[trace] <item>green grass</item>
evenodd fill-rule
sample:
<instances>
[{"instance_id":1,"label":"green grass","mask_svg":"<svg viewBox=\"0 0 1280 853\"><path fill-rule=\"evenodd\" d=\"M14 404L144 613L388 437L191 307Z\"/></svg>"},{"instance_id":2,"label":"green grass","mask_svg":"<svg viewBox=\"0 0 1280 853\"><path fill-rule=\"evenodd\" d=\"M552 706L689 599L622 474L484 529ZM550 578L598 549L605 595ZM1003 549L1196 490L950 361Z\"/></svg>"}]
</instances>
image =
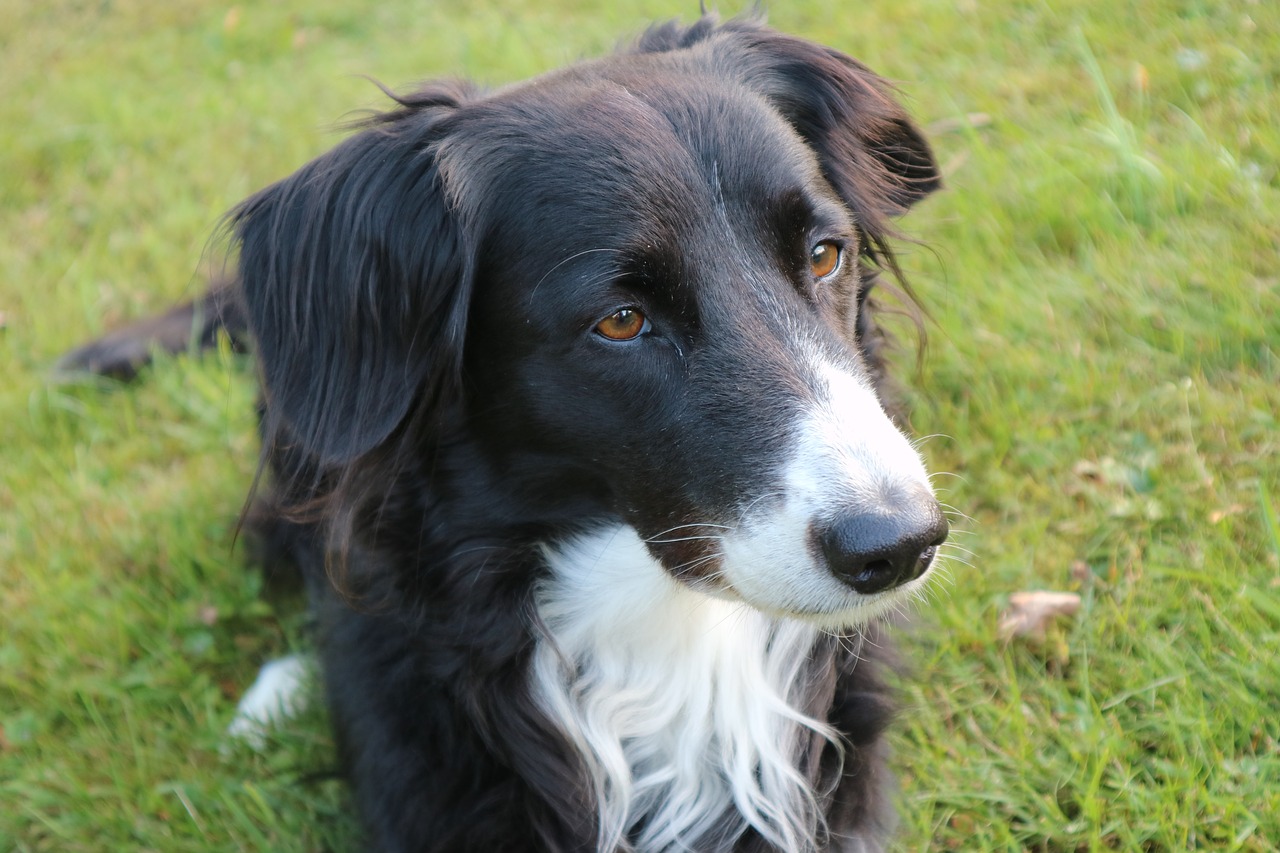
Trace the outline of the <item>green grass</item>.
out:
<instances>
[{"instance_id":1,"label":"green grass","mask_svg":"<svg viewBox=\"0 0 1280 853\"><path fill-rule=\"evenodd\" d=\"M915 422L949 502L969 517L956 560L904 643L911 663L895 745L903 792L901 850L1277 850L1280 836L1280 121L1280 7L1266 0L1112 3L1101 0L873 0L859 5L802 0L774 5L773 24L845 49L898 81L922 123L985 112L991 123L937 136L949 188L910 217L906 267L935 321L923 372L912 378ZM289 172L339 138L330 128L350 110L380 103L364 73L396 86L434 75L463 74L496 84L602 51L649 19L692 14L693 5L647 2L622 13L571 0L507 4L503 11L456 2L226 4L0 0L0 358L0 851L321 849L352 843L342 787L326 776L332 745L318 711L278 734L267 752L223 751L223 728L261 661L303 642L295 612L269 607L232 538L256 458L250 366L233 354L163 361L136 386L51 383L49 367L61 350L200 288L201 253L222 212L252 190ZM1039 644L1000 641L995 628L1009 592L1039 588L1080 591L1083 609Z\"/></svg>"}]
</instances>

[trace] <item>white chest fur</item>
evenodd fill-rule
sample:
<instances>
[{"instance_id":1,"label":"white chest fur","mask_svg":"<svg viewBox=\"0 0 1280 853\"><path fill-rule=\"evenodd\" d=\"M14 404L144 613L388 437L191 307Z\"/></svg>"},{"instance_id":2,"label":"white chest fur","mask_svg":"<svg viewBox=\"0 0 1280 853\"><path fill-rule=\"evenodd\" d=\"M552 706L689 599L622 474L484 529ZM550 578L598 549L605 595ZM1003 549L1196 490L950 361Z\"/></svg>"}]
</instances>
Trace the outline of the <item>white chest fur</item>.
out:
<instances>
[{"instance_id":1,"label":"white chest fur","mask_svg":"<svg viewBox=\"0 0 1280 853\"><path fill-rule=\"evenodd\" d=\"M540 645L535 664L535 688L550 714L562 723L590 770L600 807L600 850L625 849L628 836L639 851L707 850L711 832L727 846L751 826L782 850L811 850L818 816L813 794L796 767L802 739L826 728L795 710L797 684L816 638L816 629L803 623L772 619L742 604L710 598L675 581L654 561L632 528L619 527L576 540L547 554L552 577L538 592L539 612L550 634Z\"/></svg>"}]
</instances>

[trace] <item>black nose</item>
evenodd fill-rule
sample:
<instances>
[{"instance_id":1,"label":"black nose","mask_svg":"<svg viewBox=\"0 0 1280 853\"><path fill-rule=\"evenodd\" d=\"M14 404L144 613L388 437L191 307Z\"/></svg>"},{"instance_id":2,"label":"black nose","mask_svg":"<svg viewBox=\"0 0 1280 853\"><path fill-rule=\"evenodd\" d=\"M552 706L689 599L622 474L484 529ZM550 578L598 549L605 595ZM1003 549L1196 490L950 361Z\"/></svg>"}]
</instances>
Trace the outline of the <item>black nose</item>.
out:
<instances>
[{"instance_id":1,"label":"black nose","mask_svg":"<svg viewBox=\"0 0 1280 853\"><path fill-rule=\"evenodd\" d=\"M845 513L817 533L821 550L835 576L861 594L881 592L914 580L926 572L933 560L938 546L945 541L950 529L938 504L930 495L925 494L893 507L873 513Z\"/></svg>"}]
</instances>

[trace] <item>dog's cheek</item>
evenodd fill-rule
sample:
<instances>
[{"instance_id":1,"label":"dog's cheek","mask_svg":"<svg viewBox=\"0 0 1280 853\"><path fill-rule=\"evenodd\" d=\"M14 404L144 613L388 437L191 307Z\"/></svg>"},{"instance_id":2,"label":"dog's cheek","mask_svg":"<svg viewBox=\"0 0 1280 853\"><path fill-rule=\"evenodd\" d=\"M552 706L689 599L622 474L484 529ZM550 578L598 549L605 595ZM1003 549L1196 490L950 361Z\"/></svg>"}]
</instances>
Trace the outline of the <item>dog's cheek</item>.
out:
<instances>
[{"instance_id":1,"label":"dog's cheek","mask_svg":"<svg viewBox=\"0 0 1280 853\"><path fill-rule=\"evenodd\" d=\"M727 515L708 511L672 495L672 490L653 491L648 497L648 505L641 504L632 507L627 520L640 534L649 552L673 578L690 586L709 592L723 591L721 534L728 528Z\"/></svg>"},{"instance_id":2,"label":"dog's cheek","mask_svg":"<svg viewBox=\"0 0 1280 853\"><path fill-rule=\"evenodd\" d=\"M475 377L475 409L479 427L489 431L493 445L541 456L546 460L590 477L635 502L642 502L647 486L666 479L662 465L666 458L655 452L654 437L667 434L680 416L672 404L676 379L643 364L626 371L620 361L577 351L520 351L510 346L505 352L493 351Z\"/></svg>"}]
</instances>

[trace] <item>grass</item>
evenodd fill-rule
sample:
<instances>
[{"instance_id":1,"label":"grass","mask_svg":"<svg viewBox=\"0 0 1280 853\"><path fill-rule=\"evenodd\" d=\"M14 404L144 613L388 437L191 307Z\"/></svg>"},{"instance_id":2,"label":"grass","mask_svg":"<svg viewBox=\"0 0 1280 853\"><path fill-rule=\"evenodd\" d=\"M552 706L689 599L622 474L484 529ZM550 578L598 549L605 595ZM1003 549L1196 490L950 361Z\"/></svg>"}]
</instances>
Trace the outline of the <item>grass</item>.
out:
<instances>
[{"instance_id":1,"label":"grass","mask_svg":"<svg viewBox=\"0 0 1280 853\"><path fill-rule=\"evenodd\" d=\"M912 379L915 422L949 502L969 516L948 576L904 642L912 665L894 741L903 790L901 850L1276 850L1280 839L1280 187L1280 7L1268 2L1036 0L871 0L854 8L821 0L796 0L772 11L774 25L841 47L897 80L923 123L984 112L991 120L936 136L949 187L904 223L922 242L905 253L913 284L935 319L924 369ZM232 538L255 460L250 367L231 353L163 361L136 386L53 383L48 368L61 350L197 289L203 247L224 209L333 144L332 122L380 97L359 73L396 85L435 75L464 74L497 84L604 50L651 19L693 14L689 4L638 3L624 12L568 0L486 7L471 3L254 3L0 0L0 353L0 850L309 850L350 847L354 841L341 786L325 775L332 745L318 711L275 735L265 753L224 746L223 728L260 662L303 642L294 611L270 606ZM1079 591L1084 607L1037 644L1001 641L995 625L1011 591L1041 588Z\"/></svg>"}]
</instances>

